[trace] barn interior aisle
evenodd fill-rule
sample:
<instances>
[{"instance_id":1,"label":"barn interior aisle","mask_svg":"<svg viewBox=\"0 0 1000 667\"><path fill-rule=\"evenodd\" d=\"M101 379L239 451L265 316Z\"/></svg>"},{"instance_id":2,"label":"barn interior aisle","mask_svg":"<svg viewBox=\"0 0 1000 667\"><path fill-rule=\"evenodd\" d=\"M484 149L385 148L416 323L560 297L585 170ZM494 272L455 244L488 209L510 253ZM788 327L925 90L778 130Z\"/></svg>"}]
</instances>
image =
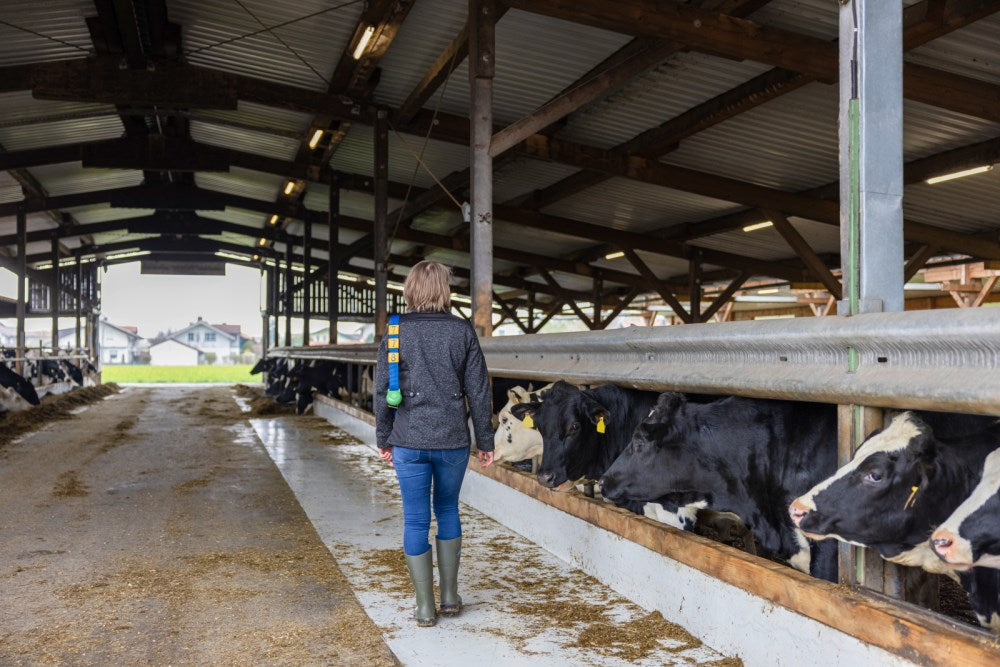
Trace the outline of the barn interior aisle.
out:
<instances>
[{"instance_id":1,"label":"barn interior aisle","mask_svg":"<svg viewBox=\"0 0 1000 667\"><path fill-rule=\"evenodd\" d=\"M68 420L50 423L42 430L0 450L0 664L282 664L397 664L358 600L234 402L231 388L127 388Z\"/></svg>"},{"instance_id":2,"label":"barn interior aisle","mask_svg":"<svg viewBox=\"0 0 1000 667\"><path fill-rule=\"evenodd\" d=\"M640 665L741 664L714 651L683 628L626 600L613 590L470 507L461 504L464 537L459 587L466 609L457 617L440 617L436 629L419 628L408 619L412 609L412 593L401 550L402 508L393 469L378 459L363 426L352 435L320 418L283 417L250 421L326 545L330 548L368 615L379 625L390 648L405 665Z\"/></svg>"}]
</instances>

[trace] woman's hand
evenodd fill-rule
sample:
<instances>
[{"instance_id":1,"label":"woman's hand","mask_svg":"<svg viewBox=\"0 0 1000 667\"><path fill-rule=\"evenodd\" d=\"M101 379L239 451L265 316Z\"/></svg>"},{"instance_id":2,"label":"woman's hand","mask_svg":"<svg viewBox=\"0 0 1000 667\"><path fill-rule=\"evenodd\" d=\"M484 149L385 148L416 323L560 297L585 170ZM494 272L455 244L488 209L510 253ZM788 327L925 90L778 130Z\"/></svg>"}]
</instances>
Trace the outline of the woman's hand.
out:
<instances>
[{"instance_id":1,"label":"woman's hand","mask_svg":"<svg viewBox=\"0 0 1000 667\"><path fill-rule=\"evenodd\" d=\"M391 446L383 449L381 448L378 449L379 457L390 464L390 466L394 467L393 463L392 448Z\"/></svg>"},{"instance_id":2,"label":"woman's hand","mask_svg":"<svg viewBox=\"0 0 1000 667\"><path fill-rule=\"evenodd\" d=\"M494 452L492 451L485 452L481 451L478 451L478 458L480 462L482 468L487 468L494 463Z\"/></svg>"}]
</instances>

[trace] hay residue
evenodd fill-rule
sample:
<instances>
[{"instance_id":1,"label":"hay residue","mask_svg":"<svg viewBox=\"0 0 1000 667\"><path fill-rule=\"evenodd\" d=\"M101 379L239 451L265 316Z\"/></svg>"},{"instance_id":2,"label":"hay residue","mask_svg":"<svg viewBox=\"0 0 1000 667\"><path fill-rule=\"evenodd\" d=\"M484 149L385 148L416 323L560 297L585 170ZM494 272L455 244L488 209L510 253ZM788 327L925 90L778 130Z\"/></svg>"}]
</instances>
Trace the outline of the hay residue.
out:
<instances>
[{"instance_id":1,"label":"hay residue","mask_svg":"<svg viewBox=\"0 0 1000 667\"><path fill-rule=\"evenodd\" d=\"M270 397L265 396L261 396L250 401L250 414L253 416L269 416L295 414L296 407L294 403L279 403Z\"/></svg>"},{"instance_id":2,"label":"hay residue","mask_svg":"<svg viewBox=\"0 0 1000 667\"><path fill-rule=\"evenodd\" d=\"M411 584L404 554L401 548L371 550L361 555L372 576L370 583L377 586L386 592L411 594L413 589Z\"/></svg>"},{"instance_id":3,"label":"hay residue","mask_svg":"<svg viewBox=\"0 0 1000 667\"><path fill-rule=\"evenodd\" d=\"M663 649L673 652L679 652L700 647L703 643L679 625L666 621L660 613L656 611L630 621L613 623L604 621L592 623L583 630L575 641L566 646L583 648L631 662L643 659L654 650ZM669 640L666 644L661 640Z\"/></svg>"},{"instance_id":4,"label":"hay residue","mask_svg":"<svg viewBox=\"0 0 1000 667\"><path fill-rule=\"evenodd\" d=\"M77 471L71 470L58 475L51 495L58 498L67 497L81 497L89 495L89 487L79 479Z\"/></svg>"},{"instance_id":5,"label":"hay residue","mask_svg":"<svg viewBox=\"0 0 1000 667\"><path fill-rule=\"evenodd\" d=\"M75 417L71 411L79 407L91 404L121 390L117 384L111 383L93 387L81 388L62 395L44 397L39 405L23 411L0 413L0 449L24 434L37 430L51 421L71 419Z\"/></svg>"},{"instance_id":6,"label":"hay residue","mask_svg":"<svg viewBox=\"0 0 1000 667\"><path fill-rule=\"evenodd\" d=\"M237 396L250 399L257 398L264 395L264 390L262 386L258 385L248 385L240 383L235 385L233 388Z\"/></svg>"}]
</instances>

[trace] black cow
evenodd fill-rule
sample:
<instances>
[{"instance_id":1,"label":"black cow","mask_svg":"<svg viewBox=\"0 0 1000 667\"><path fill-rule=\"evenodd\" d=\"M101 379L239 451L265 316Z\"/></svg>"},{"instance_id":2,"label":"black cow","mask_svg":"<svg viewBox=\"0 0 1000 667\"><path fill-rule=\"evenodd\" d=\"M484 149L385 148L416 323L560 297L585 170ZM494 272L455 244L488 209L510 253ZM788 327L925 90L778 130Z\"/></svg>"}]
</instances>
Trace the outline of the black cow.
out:
<instances>
[{"instance_id":1,"label":"black cow","mask_svg":"<svg viewBox=\"0 0 1000 667\"><path fill-rule=\"evenodd\" d=\"M26 379L11 369L4 365L0 365L0 387L12 389L25 400L32 405L38 405L40 401L34 386Z\"/></svg>"},{"instance_id":2,"label":"black cow","mask_svg":"<svg viewBox=\"0 0 1000 667\"><path fill-rule=\"evenodd\" d=\"M666 497L736 514L746 523L765 552L789 562L795 568L832 581L836 578L836 545L810 545L785 512L789 500L836 469L836 407L810 403L727 397L704 403L692 402L680 393L662 393L653 411L636 429L631 443L601 480L604 495L613 501L627 499L640 501Z\"/></svg>"},{"instance_id":3,"label":"black cow","mask_svg":"<svg viewBox=\"0 0 1000 667\"><path fill-rule=\"evenodd\" d=\"M296 408L297 414L303 414L313 400L313 389L326 396L339 396L341 389L346 388L347 370L347 363L324 360L311 360L300 363L289 376L295 386Z\"/></svg>"},{"instance_id":4,"label":"black cow","mask_svg":"<svg viewBox=\"0 0 1000 667\"><path fill-rule=\"evenodd\" d=\"M1000 420L986 420L987 427L976 433L969 433L968 419L957 415L954 432L964 433L960 438L945 437L950 430L946 419L937 415L941 427L937 435L916 413L906 412L896 416L884 430L876 431L863 443L849 463L790 504L789 511L793 521L808 535L817 539L831 538L875 549L885 560L938 573L955 574L934 553L929 540L931 534L971 493L981 479L985 457L1000 446ZM1000 607L1000 570L977 568L959 578L981 623L1000 631L996 614Z\"/></svg>"},{"instance_id":5,"label":"black cow","mask_svg":"<svg viewBox=\"0 0 1000 667\"><path fill-rule=\"evenodd\" d=\"M974 566L981 567L1000 568L1000 448L990 453L985 459L982 478L971 494L931 535L931 545L938 556L951 567L964 570Z\"/></svg>"}]
</instances>

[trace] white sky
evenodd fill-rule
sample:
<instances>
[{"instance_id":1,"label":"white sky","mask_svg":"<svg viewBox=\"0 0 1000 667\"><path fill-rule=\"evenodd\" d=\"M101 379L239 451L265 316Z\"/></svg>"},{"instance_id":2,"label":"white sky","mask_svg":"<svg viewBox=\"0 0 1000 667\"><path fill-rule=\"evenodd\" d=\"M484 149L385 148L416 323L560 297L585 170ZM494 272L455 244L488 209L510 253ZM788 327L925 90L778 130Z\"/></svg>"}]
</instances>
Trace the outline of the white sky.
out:
<instances>
[{"instance_id":1,"label":"white sky","mask_svg":"<svg viewBox=\"0 0 1000 667\"><path fill-rule=\"evenodd\" d=\"M262 332L260 315L262 288L262 278L258 270L227 264L225 276L141 275L139 262L110 266L105 274L102 269L102 315L115 324L138 326L140 335L150 337L168 329L178 330L196 320L199 315L211 323L240 324L246 335L259 337ZM0 295L16 299L16 278L10 271L0 270ZM47 329L49 320L37 320L28 322L28 329Z\"/></svg>"}]
</instances>

